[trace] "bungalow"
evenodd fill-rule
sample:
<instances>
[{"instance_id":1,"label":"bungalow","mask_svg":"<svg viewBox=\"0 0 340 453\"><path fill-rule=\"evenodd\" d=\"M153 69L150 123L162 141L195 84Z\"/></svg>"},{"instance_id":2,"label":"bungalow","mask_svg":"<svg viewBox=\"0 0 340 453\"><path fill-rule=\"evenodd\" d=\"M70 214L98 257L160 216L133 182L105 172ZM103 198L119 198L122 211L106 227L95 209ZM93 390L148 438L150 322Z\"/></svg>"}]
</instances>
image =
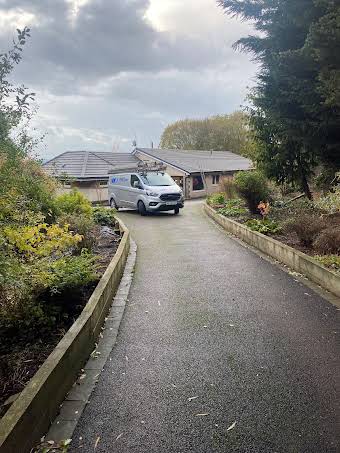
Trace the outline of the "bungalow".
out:
<instances>
[{"instance_id":1,"label":"bungalow","mask_svg":"<svg viewBox=\"0 0 340 453\"><path fill-rule=\"evenodd\" d=\"M186 198L189 199L201 197L219 190L219 183L222 176L232 176L236 171L252 169L252 164L250 160L228 151L207 151L142 148L137 147L130 153L79 151L68 151L46 162L44 166L48 173L58 178L61 182L60 192L66 192L77 186L92 202L104 202L108 200L107 183L110 170L135 166L141 161L164 163L166 170L183 189Z\"/></svg>"},{"instance_id":2,"label":"bungalow","mask_svg":"<svg viewBox=\"0 0 340 453\"><path fill-rule=\"evenodd\" d=\"M171 149L135 148L132 153L137 158L144 161L154 161L163 163L167 168L166 170L172 177L183 189L186 199L198 198L219 191L219 183L222 176L231 176L236 172L242 170L247 170L252 168L252 162L248 159L228 151L177 150Z\"/></svg>"}]
</instances>

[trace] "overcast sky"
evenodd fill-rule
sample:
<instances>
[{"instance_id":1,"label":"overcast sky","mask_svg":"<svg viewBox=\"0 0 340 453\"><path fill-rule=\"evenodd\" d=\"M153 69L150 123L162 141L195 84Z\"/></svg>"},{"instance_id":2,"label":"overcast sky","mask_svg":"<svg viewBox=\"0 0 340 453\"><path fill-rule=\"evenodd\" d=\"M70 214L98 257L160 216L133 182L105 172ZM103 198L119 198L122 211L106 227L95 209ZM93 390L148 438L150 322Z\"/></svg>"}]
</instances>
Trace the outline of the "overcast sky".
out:
<instances>
[{"instance_id":1,"label":"overcast sky","mask_svg":"<svg viewBox=\"0 0 340 453\"><path fill-rule=\"evenodd\" d=\"M31 38L25 47L23 60L15 71L15 79L36 91L39 110L35 120L40 133L47 133L41 154L45 158L54 156L66 150L85 149L110 151L115 149L130 151L132 142L136 137L138 145L148 147L152 140L157 146L163 128L173 120L232 112L244 103L247 87L253 85L255 68L249 57L233 50L231 43L250 32L249 25L225 16L214 0L0 0L0 50L7 50L16 29L28 25L31 29Z\"/></svg>"}]
</instances>

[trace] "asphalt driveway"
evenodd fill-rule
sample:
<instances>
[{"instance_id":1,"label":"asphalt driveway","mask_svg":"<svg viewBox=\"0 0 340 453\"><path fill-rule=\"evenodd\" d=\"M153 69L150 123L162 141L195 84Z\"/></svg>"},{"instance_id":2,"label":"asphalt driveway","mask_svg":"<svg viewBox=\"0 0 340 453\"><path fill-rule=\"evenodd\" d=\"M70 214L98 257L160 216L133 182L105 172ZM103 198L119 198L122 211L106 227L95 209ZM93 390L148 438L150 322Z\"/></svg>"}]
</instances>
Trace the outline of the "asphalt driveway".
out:
<instances>
[{"instance_id":1,"label":"asphalt driveway","mask_svg":"<svg viewBox=\"0 0 340 453\"><path fill-rule=\"evenodd\" d=\"M132 212L119 213L138 245L136 273L117 342L73 437L71 452L122 453L237 452L248 453L323 453L340 451L339 428L340 421L339 400L340 352L338 310L295 279L241 245L214 226L202 212L200 203L192 202L177 216L170 214L142 217Z\"/></svg>"}]
</instances>

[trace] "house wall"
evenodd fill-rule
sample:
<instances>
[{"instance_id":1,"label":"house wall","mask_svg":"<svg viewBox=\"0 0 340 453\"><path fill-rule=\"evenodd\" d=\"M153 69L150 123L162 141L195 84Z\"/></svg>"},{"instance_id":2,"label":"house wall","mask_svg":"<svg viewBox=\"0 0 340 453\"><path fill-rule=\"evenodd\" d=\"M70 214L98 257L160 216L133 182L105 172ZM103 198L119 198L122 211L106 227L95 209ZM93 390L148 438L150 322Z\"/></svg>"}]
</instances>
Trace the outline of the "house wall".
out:
<instances>
[{"instance_id":1,"label":"house wall","mask_svg":"<svg viewBox=\"0 0 340 453\"><path fill-rule=\"evenodd\" d=\"M214 173L205 173L206 188L202 190L194 191L193 188L193 182L194 176L200 176L200 174L198 173L194 175L190 175L187 179L187 183L188 187L187 192L187 198L192 199L201 198L214 193L222 191L219 184L213 184L213 175L219 175L219 181L221 181L223 177L228 177L226 176L232 177L234 173L232 172L216 172Z\"/></svg>"},{"instance_id":2,"label":"house wall","mask_svg":"<svg viewBox=\"0 0 340 453\"><path fill-rule=\"evenodd\" d=\"M104 202L108 202L108 190L107 186L102 186L99 181L93 181L87 182L89 181L83 182L75 181L69 186L61 185L57 191L58 194L69 193L74 188L78 189L81 192L92 202L99 203Z\"/></svg>"}]
</instances>

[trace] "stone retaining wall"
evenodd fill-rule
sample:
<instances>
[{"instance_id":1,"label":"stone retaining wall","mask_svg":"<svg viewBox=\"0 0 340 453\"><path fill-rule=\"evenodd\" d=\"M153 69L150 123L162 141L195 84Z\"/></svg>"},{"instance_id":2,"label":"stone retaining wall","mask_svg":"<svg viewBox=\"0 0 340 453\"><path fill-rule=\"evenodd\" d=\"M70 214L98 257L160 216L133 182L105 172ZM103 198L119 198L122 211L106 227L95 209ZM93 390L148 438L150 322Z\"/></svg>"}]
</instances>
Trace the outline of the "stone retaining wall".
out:
<instances>
[{"instance_id":1,"label":"stone retaining wall","mask_svg":"<svg viewBox=\"0 0 340 453\"><path fill-rule=\"evenodd\" d=\"M280 242L274 239L257 232L251 230L244 225L220 215L212 208L205 203L204 208L205 212L221 226L226 230L250 245L255 247L266 254L282 263L286 264L297 272L306 276L315 283L321 286L325 289L340 297L340 276L320 264L311 257Z\"/></svg>"}]
</instances>

